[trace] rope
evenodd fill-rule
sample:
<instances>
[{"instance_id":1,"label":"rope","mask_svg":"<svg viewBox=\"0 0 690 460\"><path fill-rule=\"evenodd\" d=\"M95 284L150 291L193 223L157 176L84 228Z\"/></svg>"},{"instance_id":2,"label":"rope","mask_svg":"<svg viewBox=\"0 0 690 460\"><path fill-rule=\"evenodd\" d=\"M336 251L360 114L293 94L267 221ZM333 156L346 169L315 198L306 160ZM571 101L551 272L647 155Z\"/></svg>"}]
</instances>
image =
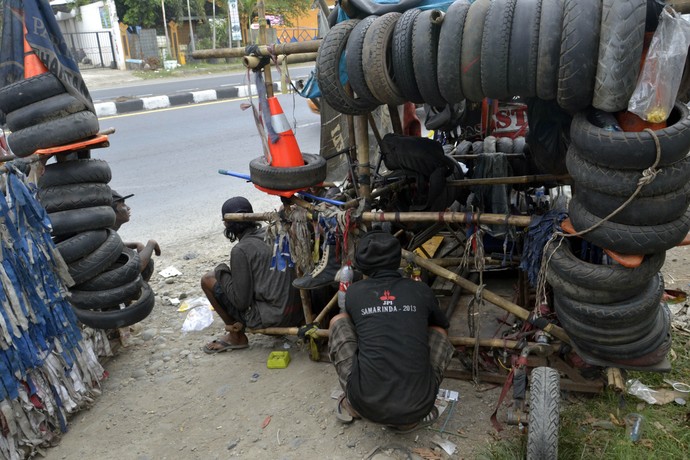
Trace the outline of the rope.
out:
<instances>
[{"instance_id":1,"label":"rope","mask_svg":"<svg viewBox=\"0 0 690 460\"><path fill-rule=\"evenodd\" d=\"M654 141L656 149L656 158L653 165L643 171L642 176L638 181L637 188L629 198L615 210L606 217L597 222L597 223L586 229L573 234L567 234L559 232L560 236L570 237L581 236L597 228L609 220L616 215L631 203L636 197L644 186L650 184L656 177L659 172L656 168L660 162L661 156L661 147L657 136L654 131L649 128L645 128L644 131L650 134Z\"/></svg>"},{"instance_id":2,"label":"rope","mask_svg":"<svg viewBox=\"0 0 690 460\"><path fill-rule=\"evenodd\" d=\"M557 239L559 239L558 245L556 249L565 241L560 237L559 232L554 232L550 238L545 244L542 254L540 270L538 274L536 288L535 305L533 311L535 317L540 315L539 305L543 304L547 302L546 287L547 283L546 276L546 272L555 251L553 251L547 256L549 246Z\"/></svg>"},{"instance_id":3,"label":"rope","mask_svg":"<svg viewBox=\"0 0 690 460\"><path fill-rule=\"evenodd\" d=\"M308 221L310 212L303 208L294 206L290 216L291 224L288 230L288 234L290 239L290 250L291 256L296 265L302 270L302 273L310 273L313 268L312 248L310 243L311 238Z\"/></svg>"}]
</instances>

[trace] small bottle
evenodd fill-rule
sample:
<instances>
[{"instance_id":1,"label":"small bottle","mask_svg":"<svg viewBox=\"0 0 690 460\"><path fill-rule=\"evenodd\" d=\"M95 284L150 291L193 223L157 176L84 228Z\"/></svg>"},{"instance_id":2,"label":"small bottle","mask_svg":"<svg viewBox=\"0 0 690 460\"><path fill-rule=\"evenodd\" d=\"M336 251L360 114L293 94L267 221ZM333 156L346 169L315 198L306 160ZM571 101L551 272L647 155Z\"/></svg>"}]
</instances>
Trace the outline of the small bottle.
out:
<instances>
[{"instance_id":1,"label":"small bottle","mask_svg":"<svg viewBox=\"0 0 690 460\"><path fill-rule=\"evenodd\" d=\"M352 267L348 263L341 268L339 276L338 304L341 313L345 312L345 300L346 292L348 288L351 284L353 279L353 271Z\"/></svg>"}]
</instances>

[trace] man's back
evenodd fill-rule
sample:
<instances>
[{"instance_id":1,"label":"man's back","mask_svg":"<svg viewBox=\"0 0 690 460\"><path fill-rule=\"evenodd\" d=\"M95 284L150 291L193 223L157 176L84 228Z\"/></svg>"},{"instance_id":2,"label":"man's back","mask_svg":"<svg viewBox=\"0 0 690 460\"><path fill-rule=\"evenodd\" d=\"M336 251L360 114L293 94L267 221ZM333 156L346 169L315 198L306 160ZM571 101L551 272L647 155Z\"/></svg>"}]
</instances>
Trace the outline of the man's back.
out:
<instances>
[{"instance_id":1,"label":"man's back","mask_svg":"<svg viewBox=\"0 0 690 460\"><path fill-rule=\"evenodd\" d=\"M415 422L425 416L433 406L437 389L429 359L428 328L430 324L448 328L447 319L440 311L432 290L425 284L401 277L395 270L377 272L373 277L353 284L348 290L346 301L347 311L350 315L357 331L359 351L353 365L348 385L348 397L354 408L365 417L376 422L396 425Z\"/></svg>"}]
</instances>

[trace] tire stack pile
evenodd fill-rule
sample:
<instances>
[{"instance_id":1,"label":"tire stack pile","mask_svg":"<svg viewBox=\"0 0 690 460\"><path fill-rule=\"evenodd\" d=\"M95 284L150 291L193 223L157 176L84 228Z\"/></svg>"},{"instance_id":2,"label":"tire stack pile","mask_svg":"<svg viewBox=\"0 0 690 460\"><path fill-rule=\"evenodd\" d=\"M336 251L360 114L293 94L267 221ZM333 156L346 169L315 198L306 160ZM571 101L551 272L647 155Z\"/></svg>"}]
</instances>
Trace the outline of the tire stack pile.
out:
<instances>
[{"instance_id":1,"label":"tire stack pile","mask_svg":"<svg viewBox=\"0 0 690 460\"><path fill-rule=\"evenodd\" d=\"M0 110L6 115L6 124L10 131L6 141L15 155L22 158L32 154L37 150L75 142L97 134L99 130L99 124L95 113L91 111L80 101L68 93L63 85L54 74L47 72L0 88Z\"/></svg>"},{"instance_id":2,"label":"tire stack pile","mask_svg":"<svg viewBox=\"0 0 690 460\"><path fill-rule=\"evenodd\" d=\"M70 289L70 300L80 321L89 326L101 329L114 329L127 326L142 320L151 312L154 305L154 295L148 283L142 279L138 254L135 250L125 247L117 231L110 229L115 223L115 213L112 207L112 193L108 184L111 179L111 171L106 161L94 159L79 159L47 165L44 175L39 179L38 199L47 211L53 226L52 235L75 283ZM127 304L123 309L120 304Z\"/></svg>"},{"instance_id":3,"label":"tire stack pile","mask_svg":"<svg viewBox=\"0 0 690 460\"><path fill-rule=\"evenodd\" d=\"M44 174L39 180L38 201L46 208L53 227L52 235L76 285L70 288L70 301L77 317L85 325L101 329L113 329L133 324L148 316L154 305L154 296L150 287L141 279L139 258L137 252L126 248L117 232L110 229L115 223L115 213L112 207L112 193L108 183L112 176L106 161L91 159L78 159L48 165ZM58 78L51 73L44 73L0 88L0 109L6 116L6 123L11 132L6 139L11 149L17 157L26 157L41 149L73 143L97 134L99 130L98 118L81 101L69 94ZM120 304L129 304L121 310Z\"/></svg>"},{"instance_id":4,"label":"tire stack pile","mask_svg":"<svg viewBox=\"0 0 690 460\"><path fill-rule=\"evenodd\" d=\"M345 114L364 115L381 104L398 105L408 101L441 107L467 100L478 102L485 98L506 99L517 96L556 100L561 108L575 114L591 105L609 112L625 108L635 86L641 59L645 28L646 0L619 2L611 0L477 0L471 3L467 0L456 0L446 11L413 9L339 22L327 32L317 54L316 75L322 95L333 108ZM344 55L348 80L354 94L350 94L341 83L340 62Z\"/></svg>"},{"instance_id":5,"label":"tire stack pile","mask_svg":"<svg viewBox=\"0 0 690 460\"><path fill-rule=\"evenodd\" d=\"M549 252L548 280L554 288L556 310L578 349L591 356L626 366L650 366L661 362L670 348L670 320L668 308L662 303L663 281L659 272L666 251L682 241L690 229L690 158L690 120L686 106L676 103L665 128L654 131L661 147L656 177L621 212L609 216L634 193L644 170L656 163L657 151L654 136L647 132L617 132L595 125L590 119L591 107L610 113L626 110L640 71L645 30L655 30L659 11L648 8L648 0L475 0L457 0L444 13L437 10L395 12L341 22L329 30L317 55L317 79L323 96L330 105L345 114L362 115L382 104L396 105L408 101L440 107L465 100L508 99L516 96L552 100L573 117L566 163L575 184L569 210L574 230L581 231L605 221L582 237L590 243L619 253L645 255L643 262L634 268L585 262L576 256L567 241ZM347 91L340 80L340 64L343 53L351 92Z\"/></svg>"}]
</instances>

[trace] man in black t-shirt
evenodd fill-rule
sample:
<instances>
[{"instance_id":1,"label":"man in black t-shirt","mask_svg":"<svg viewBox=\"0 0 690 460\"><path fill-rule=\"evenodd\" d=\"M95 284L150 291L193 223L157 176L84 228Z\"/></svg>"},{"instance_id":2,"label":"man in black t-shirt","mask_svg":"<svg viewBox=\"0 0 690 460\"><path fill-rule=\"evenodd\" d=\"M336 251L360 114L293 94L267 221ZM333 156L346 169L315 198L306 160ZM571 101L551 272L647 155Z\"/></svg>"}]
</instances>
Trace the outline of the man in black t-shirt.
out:
<instances>
[{"instance_id":1,"label":"man in black t-shirt","mask_svg":"<svg viewBox=\"0 0 690 460\"><path fill-rule=\"evenodd\" d=\"M338 374L340 383L345 393L338 403L336 414L339 420L346 423L360 416L377 423L385 424L400 432L407 432L433 423L439 415L434 404L441 380L454 351L447 337L448 321L439 307L433 291L423 283L402 277L399 272L401 246L397 239L383 231L370 231L361 238L356 248L354 264L367 278L350 286L346 295L345 312L335 316L330 322L329 354Z\"/></svg>"}]
</instances>

